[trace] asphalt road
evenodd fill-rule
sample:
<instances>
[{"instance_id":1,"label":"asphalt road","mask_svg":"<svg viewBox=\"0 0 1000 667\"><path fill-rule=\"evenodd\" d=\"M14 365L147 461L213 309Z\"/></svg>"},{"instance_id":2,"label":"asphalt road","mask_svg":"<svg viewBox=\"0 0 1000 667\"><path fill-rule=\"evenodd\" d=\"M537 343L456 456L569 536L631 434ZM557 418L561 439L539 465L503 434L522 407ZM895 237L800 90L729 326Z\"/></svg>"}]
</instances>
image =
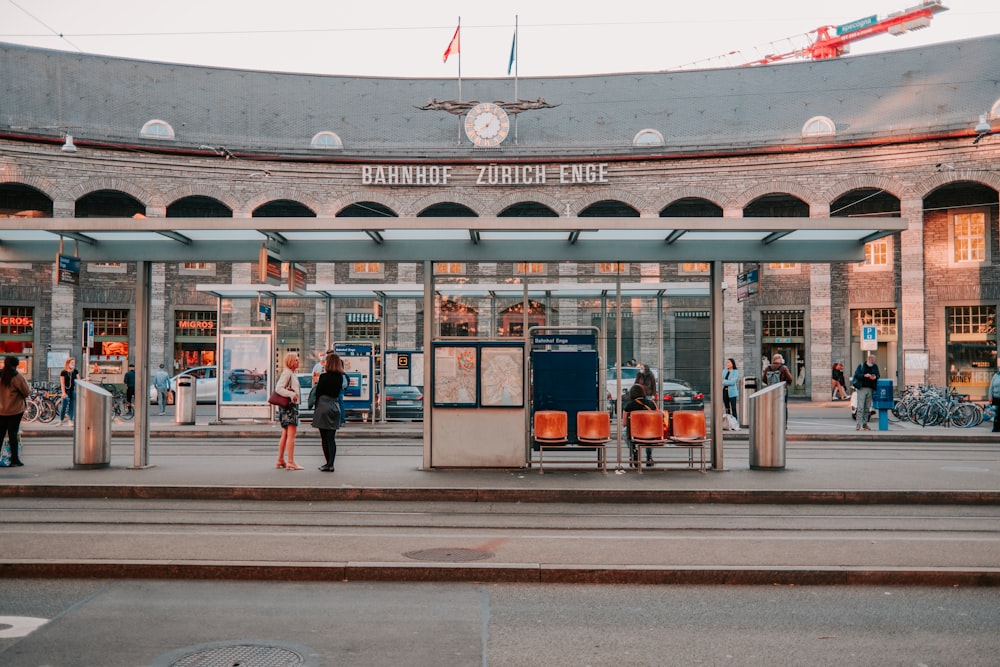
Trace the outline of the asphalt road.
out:
<instances>
[{"instance_id":1,"label":"asphalt road","mask_svg":"<svg viewBox=\"0 0 1000 667\"><path fill-rule=\"evenodd\" d=\"M464 583L424 584L62 580L0 580L0 635L0 662L7 667L134 667L266 665L450 667L736 665L743 667L804 666L931 666L994 667L1000 650L1000 596L996 589L844 587L537 586Z\"/></svg>"}]
</instances>

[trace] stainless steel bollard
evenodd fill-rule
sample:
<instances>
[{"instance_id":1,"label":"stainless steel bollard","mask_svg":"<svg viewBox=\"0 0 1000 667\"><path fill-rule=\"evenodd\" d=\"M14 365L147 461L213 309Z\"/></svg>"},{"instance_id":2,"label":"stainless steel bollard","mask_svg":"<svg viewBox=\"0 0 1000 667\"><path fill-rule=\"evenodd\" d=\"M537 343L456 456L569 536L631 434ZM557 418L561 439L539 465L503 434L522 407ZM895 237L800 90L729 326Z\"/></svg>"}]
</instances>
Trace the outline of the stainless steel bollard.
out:
<instances>
[{"instance_id":1,"label":"stainless steel bollard","mask_svg":"<svg viewBox=\"0 0 1000 667\"><path fill-rule=\"evenodd\" d=\"M91 468L106 467L110 465L112 427L112 407L113 397L108 391L90 382L78 380L76 384L76 393L74 441L74 468Z\"/></svg>"},{"instance_id":2,"label":"stainless steel bollard","mask_svg":"<svg viewBox=\"0 0 1000 667\"><path fill-rule=\"evenodd\" d=\"M758 385L758 379L755 377L744 377L743 384L740 393L739 420L741 428L747 428L749 424L749 396L753 393L757 391Z\"/></svg>"},{"instance_id":3,"label":"stainless steel bollard","mask_svg":"<svg viewBox=\"0 0 1000 667\"><path fill-rule=\"evenodd\" d=\"M785 465L786 433L786 384L783 382L767 387L749 396L749 464L751 469L783 469Z\"/></svg>"}]
</instances>

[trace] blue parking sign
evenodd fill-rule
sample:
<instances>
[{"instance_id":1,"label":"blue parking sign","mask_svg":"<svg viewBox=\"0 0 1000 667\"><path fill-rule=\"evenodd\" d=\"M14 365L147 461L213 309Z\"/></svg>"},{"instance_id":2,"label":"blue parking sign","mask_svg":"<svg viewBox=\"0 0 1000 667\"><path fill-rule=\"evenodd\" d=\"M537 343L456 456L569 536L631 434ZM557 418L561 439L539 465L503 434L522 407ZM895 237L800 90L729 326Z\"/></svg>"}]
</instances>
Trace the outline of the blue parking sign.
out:
<instances>
[{"instance_id":1,"label":"blue parking sign","mask_svg":"<svg viewBox=\"0 0 1000 667\"><path fill-rule=\"evenodd\" d=\"M862 327L862 334L861 349L867 351L872 351L877 350L877 331L876 326L866 325Z\"/></svg>"}]
</instances>

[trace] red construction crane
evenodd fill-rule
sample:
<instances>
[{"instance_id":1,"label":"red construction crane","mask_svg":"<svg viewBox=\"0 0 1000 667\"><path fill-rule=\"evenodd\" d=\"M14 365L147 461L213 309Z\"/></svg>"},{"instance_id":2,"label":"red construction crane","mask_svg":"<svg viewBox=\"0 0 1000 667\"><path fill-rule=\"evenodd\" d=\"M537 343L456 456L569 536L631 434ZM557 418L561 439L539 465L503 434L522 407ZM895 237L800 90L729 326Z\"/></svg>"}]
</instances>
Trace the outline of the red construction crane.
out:
<instances>
[{"instance_id":1,"label":"red construction crane","mask_svg":"<svg viewBox=\"0 0 1000 667\"><path fill-rule=\"evenodd\" d=\"M885 33L899 35L909 31L928 27L934 14L947 10L940 0L925 0L921 4L893 14L881 19L874 15L866 17L837 26L826 25L806 34L810 42L808 46L785 53L769 55L763 58L742 64L744 66L761 65L794 58L823 59L838 57L848 52L850 43Z\"/></svg>"}]
</instances>

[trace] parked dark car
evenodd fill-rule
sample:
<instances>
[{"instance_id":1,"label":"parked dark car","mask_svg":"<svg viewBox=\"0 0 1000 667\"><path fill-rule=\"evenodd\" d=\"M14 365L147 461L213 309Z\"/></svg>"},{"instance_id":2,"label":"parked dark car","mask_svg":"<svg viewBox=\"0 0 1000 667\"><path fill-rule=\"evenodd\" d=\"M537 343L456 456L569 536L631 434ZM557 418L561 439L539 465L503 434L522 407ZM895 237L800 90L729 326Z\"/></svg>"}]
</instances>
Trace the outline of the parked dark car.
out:
<instances>
[{"instance_id":1,"label":"parked dark car","mask_svg":"<svg viewBox=\"0 0 1000 667\"><path fill-rule=\"evenodd\" d=\"M387 419L410 419L423 420L423 395L419 388L412 386L387 386L384 393L385 407L385 415Z\"/></svg>"},{"instance_id":2,"label":"parked dark car","mask_svg":"<svg viewBox=\"0 0 1000 667\"><path fill-rule=\"evenodd\" d=\"M681 410L704 410L704 396L703 392L696 390L687 382L681 379L669 378L663 381L660 386L661 393L660 408L665 411L670 412Z\"/></svg>"},{"instance_id":3,"label":"parked dark car","mask_svg":"<svg viewBox=\"0 0 1000 667\"><path fill-rule=\"evenodd\" d=\"M265 379L264 374L246 369L233 369L227 379L231 386L246 385L257 387L263 386Z\"/></svg>"}]
</instances>

